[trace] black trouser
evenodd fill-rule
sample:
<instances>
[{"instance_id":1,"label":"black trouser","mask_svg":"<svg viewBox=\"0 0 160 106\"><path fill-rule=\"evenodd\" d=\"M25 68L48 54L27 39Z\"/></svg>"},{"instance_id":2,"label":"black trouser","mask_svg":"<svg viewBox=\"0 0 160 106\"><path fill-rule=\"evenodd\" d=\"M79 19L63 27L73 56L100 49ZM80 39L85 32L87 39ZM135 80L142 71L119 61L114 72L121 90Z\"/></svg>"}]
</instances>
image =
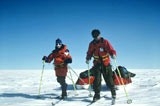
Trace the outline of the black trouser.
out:
<instances>
[{"instance_id":1,"label":"black trouser","mask_svg":"<svg viewBox=\"0 0 160 106\"><path fill-rule=\"evenodd\" d=\"M66 94L67 86L65 79L67 77L63 76L57 76L57 82L60 83L62 91L62 95L68 95Z\"/></svg>"},{"instance_id":2,"label":"black trouser","mask_svg":"<svg viewBox=\"0 0 160 106\"><path fill-rule=\"evenodd\" d=\"M100 93L101 87L101 82L102 78L101 80L101 74L102 74L104 79L107 86L111 91L111 95L114 96L116 95L116 93L113 79L112 75L113 77L112 68L110 64L107 66L107 67L101 64L96 64L98 65L95 65L93 69L93 73L95 77L95 79L93 83L93 87L95 94L96 94Z\"/></svg>"}]
</instances>

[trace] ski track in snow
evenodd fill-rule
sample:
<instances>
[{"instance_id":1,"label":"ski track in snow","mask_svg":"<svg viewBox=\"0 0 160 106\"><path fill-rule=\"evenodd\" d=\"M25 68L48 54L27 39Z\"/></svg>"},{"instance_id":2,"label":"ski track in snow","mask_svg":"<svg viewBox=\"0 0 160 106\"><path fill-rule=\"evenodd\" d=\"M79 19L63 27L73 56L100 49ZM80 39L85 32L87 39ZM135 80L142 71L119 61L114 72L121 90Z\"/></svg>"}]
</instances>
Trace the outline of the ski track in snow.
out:
<instances>
[{"instance_id":1,"label":"ski track in snow","mask_svg":"<svg viewBox=\"0 0 160 106\"><path fill-rule=\"evenodd\" d=\"M0 77L0 106L52 106L50 102L55 102L58 100L54 98L58 96L61 94L60 85L56 82L56 78L53 70L46 70L44 71L42 83L41 88L41 95L40 93L41 98L36 98L40 95L38 95L40 79L41 74L41 70L1 70ZM132 83L125 86L120 86L118 86L116 104L113 106L159 106L160 102L160 92L159 94L160 86L160 69L131 69L133 70L128 70L136 74L136 76L132 79ZM80 89L80 85L76 91L74 91L72 84L72 82L67 77L68 89L68 99L64 101L60 101L56 106L87 106L92 100L93 97L88 97L89 93L88 89ZM98 106L96 105L103 106L110 106L111 102L111 97L110 92L105 85L103 80L102 85L102 87L101 96L106 95L107 97L102 98L98 101L95 103L91 105L93 106ZM72 72L74 79L76 83L77 80L77 76L73 73ZM128 99L132 99L132 103L128 104L126 103ZM75 70L78 74L85 70L81 69L83 70ZM124 91L124 87L125 87L126 91L127 91L128 97L127 98ZM94 95L94 93L92 90L92 94ZM79 94L76 97L75 94Z\"/></svg>"}]
</instances>

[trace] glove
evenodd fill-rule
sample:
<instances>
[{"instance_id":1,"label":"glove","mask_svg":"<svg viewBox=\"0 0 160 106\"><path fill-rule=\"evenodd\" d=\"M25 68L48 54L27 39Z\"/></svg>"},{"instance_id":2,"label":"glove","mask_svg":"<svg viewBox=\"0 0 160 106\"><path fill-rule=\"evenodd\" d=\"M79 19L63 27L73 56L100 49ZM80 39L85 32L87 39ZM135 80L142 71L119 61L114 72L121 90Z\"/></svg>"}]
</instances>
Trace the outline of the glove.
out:
<instances>
[{"instance_id":1,"label":"glove","mask_svg":"<svg viewBox=\"0 0 160 106\"><path fill-rule=\"evenodd\" d=\"M72 59L66 59L64 62L65 64L72 63Z\"/></svg>"},{"instance_id":2,"label":"glove","mask_svg":"<svg viewBox=\"0 0 160 106\"><path fill-rule=\"evenodd\" d=\"M91 56L89 55L87 55L86 58L86 64L90 64L89 63L91 59Z\"/></svg>"},{"instance_id":3,"label":"glove","mask_svg":"<svg viewBox=\"0 0 160 106\"><path fill-rule=\"evenodd\" d=\"M42 60L45 61L47 61L47 56L43 56Z\"/></svg>"},{"instance_id":4,"label":"glove","mask_svg":"<svg viewBox=\"0 0 160 106\"><path fill-rule=\"evenodd\" d=\"M86 60L86 64L89 64L90 60Z\"/></svg>"},{"instance_id":5,"label":"glove","mask_svg":"<svg viewBox=\"0 0 160 106\"><path fill-rule=\"evenodd\" d=\"M113 59L116 59L116 55L112 54L114 55L111 55L112 60Z\"/></svg>"}]
</instances>

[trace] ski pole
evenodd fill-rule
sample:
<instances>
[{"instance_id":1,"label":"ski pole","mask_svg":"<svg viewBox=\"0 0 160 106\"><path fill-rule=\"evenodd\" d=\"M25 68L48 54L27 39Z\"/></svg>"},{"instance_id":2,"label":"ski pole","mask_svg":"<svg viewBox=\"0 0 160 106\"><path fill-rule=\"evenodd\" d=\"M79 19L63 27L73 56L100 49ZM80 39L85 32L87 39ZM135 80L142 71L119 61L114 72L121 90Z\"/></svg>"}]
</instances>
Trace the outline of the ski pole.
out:
<instances>
[{"instance_id":1,"label":"ski pole","mask_svg":"<svg viewBox=\"0 0 160 106\"><path fill-rule=\"evenodd\" d=\"M68 77L72 82L74 90L76 93L77 96L79 94L77 93L74 81L70 70L69 69L70 77Z\"/></svg>"},{"instance_id":2,"label":"ski pole","mask_svg":"<svg viewBox=\"0 0 160 106\"><path fill-rule=\"evenodd\" d=\"M43 63L41 74L40 80L39 89L38 95L40 96L40 94L42 82L43 73L44 73L45 61L41 62Z\"/></svg>"},{"instance_id":3,"label":"ski pole","mask_svg":"<svg viewBox=\"0 0 160 106\"><path fill-rule=\"evenodd\" d=\"M74 85L73 79L69 76L66 77L72 81L73 88L75 92L76 92L76 87ZM76 93L76 94L77 94L78 93Z\"/></svg>"},{"instance_id":4,"label":"ski pole","mask_svg":"<svg viewBox=\"0 0 160 106\"><path fill-rule=\"evenodd\" d=\"M124 83L121 76L120 71L117 65L116 59L114 59L115 65L117 70L120 77L120 81L122 82L122 87L123 85L124 91L125 93L127 98L127 102L128 104L132 103L132 99L129 99L127 91L126 91Z\"/></svg>"},{"instance_id":5,"label":"ski pole","mask_svg":"<svg viewBox=\"0 0 160 106\"><path fill-rule=\"evenodd\" d=\"M79 79L86 85L86 84L83 79L79 77L77 73L69 66L68 66L70 70L71 68L71 72L72 70L78 78Z\"/></svg>"},{"instance_id":6,"label":"ski pole","mask_svg":"<svg viewBox=\"0 0 160 106\"><path fill-rule=\"evenodd\" d=\"M120 85L121 85L121 84L116 72L114 71L113 71L117 80Z\"/></svg>"},{"instance_id":7,"label":"ski pole","mask_svg":"<svg viewBox=\"0 0 160 106\"><path fill-rule=\"evenodd\" d=\"M112 68L113 71L117 80L119 85L123 85L122 84L119 79L117 73L116 73L114 68ZM117 69L117 68L116 67L116 69Z\"/></svg>"},{"instance_id":8,"label":"ski pole","mask_svg":"<svg viewBox=\"0 0 160 106\"><path fill-rule=\"evenodd\" d=\"M88 68L88 74L89 86L89 96L92 97L91 91L91 87L90 78L90 70L89 63L87 64Z\"/></svg>"}]
</instances>

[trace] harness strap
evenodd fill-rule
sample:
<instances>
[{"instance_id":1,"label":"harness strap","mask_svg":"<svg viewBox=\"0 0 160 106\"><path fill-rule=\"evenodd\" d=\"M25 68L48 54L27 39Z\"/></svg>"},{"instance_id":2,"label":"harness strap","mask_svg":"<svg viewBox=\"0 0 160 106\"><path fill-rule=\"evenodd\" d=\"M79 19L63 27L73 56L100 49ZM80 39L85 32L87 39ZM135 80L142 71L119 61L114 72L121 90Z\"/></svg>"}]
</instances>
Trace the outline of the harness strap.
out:
<instances>
[{"instance_id":1,"label":"harness strap","mask_svg":"<svg viewBox=\"0 0 160 106\"><path fill-rule=\"evenodd\" d=\"M109 58L109 54L107 53L106 55L99 57L101 56L97 56L93 55L94 59L94 60L98 61L101 57L103 61L108 59Z\"/></svg>"}]
</instances>

